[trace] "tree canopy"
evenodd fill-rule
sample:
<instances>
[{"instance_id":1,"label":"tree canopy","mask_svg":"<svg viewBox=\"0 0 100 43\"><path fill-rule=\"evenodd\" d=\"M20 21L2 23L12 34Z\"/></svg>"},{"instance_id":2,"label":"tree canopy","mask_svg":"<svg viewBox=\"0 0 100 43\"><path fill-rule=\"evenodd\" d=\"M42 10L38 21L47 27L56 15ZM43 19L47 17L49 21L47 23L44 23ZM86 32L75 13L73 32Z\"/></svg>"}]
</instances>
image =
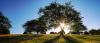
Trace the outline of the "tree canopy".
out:
<instances>
[{"instance_id":1,"label":"tree canopy","mask_svg":"<svg viewBox=\"0 0 100 43\"><path fill-rule=\"evenodd\" d=\"M10 21L7 17L2 14L2 12L0 12L0 34L9 34L10 33L9 28L11 28L12 27L10 23Z\"/></svg>"},{"instance_id":2,"label":"tree canopy","mask_svg":"<svg viewBox=\"0 0 100 43\"><path fill-rule=\"evenodd\" d=\"M29 20L31 21L27 21L23 26L25 28L25 32L34 32L32 31L37 32L38 35L39 31L41 33L47 31L45 23L40 20Z\"/></svg>"},{"instance_id":3,"label":"tree canopy","mask_svg":"<svg viewBox=\"0 0 100 43\"><path fill-rule=\"evenodd\" d=\"M70 2L64 3L66 4L61 4L56 2L52 2L54 3L51 3L47 6L43 7L45 8L40 8L38 14L39 12L40 17L34 20L27 21L23 26L25 28L25 32L24 33L30 32L34 31L38 33L38 32L42 32L47 30L48 29L56 28L62 25L60 24L63 23L64 25L65 26L70 25L72 29L71 30L77 31L77 32L81 30L86 30L86 26L83 25L82 20L83 17L80 16L80 12L76 11L73 7ZM62 32L63 34L63 30L62 28Z\"/></svg>"},{"instance_id":4,"label":"tree canopy","mask_svg":"<svg viewBox=\"0 0 100 43\"><path fill-rule=\"evenodd\" d=\"M96 30L97 29L92 29L88 32L93 35L100 35L100 29Z\"/></svg>"},{"instance_id":5,"label":"tree canopy","mask_svg":"<svg viewBox=\"0 0 100 43\"><path fill-rule=\"evenodd\" d=\"M75 23L71 26L71 30L75 32L79 32L85 30L87 30L86 26L85 26L81 23L77 22L79 23Z\"/></svg>"},{"instance_id":6,"label":"tree canopy","mask_svg":"<svg viewBox=\"0 0 100 43\"><path fill-rule=\"evenodd\" d=\"M64 5L59 3L53 2L54 3L50 3L50 5L43 7L45 8L40 8L39 13L41 20L45 22L48 27L49 28L53 27L57 27L61 24L60 23L64 22L65 25L70 25L75 28L72 28L73 30L84 30L84 27L86 29L82 22L82 20L80 20L84 17L81 17L79 12L74 9L70 2L64 4ZM81 29L79 29L79 28L80 28Z\"/></svg>"}]
</instances>

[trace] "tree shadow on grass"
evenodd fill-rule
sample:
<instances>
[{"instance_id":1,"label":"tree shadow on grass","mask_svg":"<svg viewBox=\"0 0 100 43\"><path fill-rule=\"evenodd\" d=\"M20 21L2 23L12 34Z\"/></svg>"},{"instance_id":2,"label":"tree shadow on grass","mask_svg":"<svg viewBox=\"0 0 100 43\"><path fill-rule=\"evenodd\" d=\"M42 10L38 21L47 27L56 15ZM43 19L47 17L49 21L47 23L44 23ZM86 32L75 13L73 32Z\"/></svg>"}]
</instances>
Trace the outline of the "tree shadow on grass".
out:
<instances>
[{"instance_id":1,"label":"tree shadow on grass","mask_svg":"<svg viewBox=\"0 0 100 43\"><path fill-rule=\"evenodd\" d=\"M78 40L73 38L70 36L68 36L60 35L52 39L46 41L43 43L53 43L60 38L60 37L65 39L66 42L64 43L82 43L82 42Z\"/></svg>"},{"instance_id":2,"label":"tree shadow on grass","mask_svg":"<svg viewBox=\"0 0 100 43\"><path fill-rule=\"evenodd\" d=\"M16 36L8 36L2 37L4 36L0 37L0 43L19 43L21 41L31 40L35 37L40 37L44 35L20 35Z\"/></svg>"},{"instance_id":3,"label":"tree shadow on grass","mask_svg":"<svg viewBox=\"0 0 100 43\"><path fill-rule=\"evenodd\" d=\"M65 37L64 35L63 37L66 41L66 43L81 43L83 42L76 40L78 39L71 38L73 37L67 36Z\"/></svg>"},{"instance_id":4,"label":"tree shadow on grass","mask_svg":"<svg viewBox=\"0 0 100 43\"><path fill-rule=\"evenodd\" d=\"M46 41L43 43L52 43L57 40L58 40L60 36L58 36L54 38Z\"/></svg>"}]
</instances>

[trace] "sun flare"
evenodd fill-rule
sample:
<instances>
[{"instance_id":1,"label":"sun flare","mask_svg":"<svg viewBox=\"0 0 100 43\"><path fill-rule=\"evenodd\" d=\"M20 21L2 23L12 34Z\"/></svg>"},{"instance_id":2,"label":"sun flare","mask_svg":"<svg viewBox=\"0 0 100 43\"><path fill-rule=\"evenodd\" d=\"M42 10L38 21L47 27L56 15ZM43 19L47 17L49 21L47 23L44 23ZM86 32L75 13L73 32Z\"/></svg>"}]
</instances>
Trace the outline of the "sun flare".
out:
<instances>
[{"instance_id":1,"label":"sun flare","mask_svg":"<svg viewBox=\"0 0 100 43\"><path fill-rule=\"evenodd\" d=\"M63 28L64 28L65 24L64 23L60 23L60 27Z\"/></svg>"},{"instance_id":2,"label":"sun flare","mask_svg":"<svg viewBox=\"0 0 100 43\"><path fill-rule=\"evenodd\" d=\"M63 29L66 35L67 34L70 32L70 26L68 25L63 24L65 23L61 23L61 25L55 29L53 27L51 30L47 31L47 34L50 34L50 32L57 32L57 33L61 31L61 27L63 27Z\"/></svg>"}]
</instances>

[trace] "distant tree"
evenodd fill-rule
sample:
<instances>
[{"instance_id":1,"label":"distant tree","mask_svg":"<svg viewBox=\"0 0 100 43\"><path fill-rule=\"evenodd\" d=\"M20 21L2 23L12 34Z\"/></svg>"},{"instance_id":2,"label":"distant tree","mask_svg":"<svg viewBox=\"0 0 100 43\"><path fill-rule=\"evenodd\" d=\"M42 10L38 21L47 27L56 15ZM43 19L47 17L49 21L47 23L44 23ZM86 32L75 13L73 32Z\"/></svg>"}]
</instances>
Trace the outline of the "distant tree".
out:
<instances>
[{"instance_id":1,"label":"distant tree","mask_svg":"<svg viewBox=\"0 0 100 43\"><path fill-rule=\"evenodd\" d=\"M100 35L100 29L97 30L99 35Z\"/></svg>"},{"instance_id":2,"label":"distant tree","mask_svg":"<svg viewBox=\"0 0 100 43\"><path fill-rule=\"evenodd\" d=\"M57 34L57 32L50 32L50 34Z\"/></svg>"},{"instance_id":3,"label":"distant tree","mask_svg":"<svg viewBox=\"0 0 100 43\"><path fill-rule=\"evenodd\" d=\"M9 28L11 28L11 26L10 22L8 18L1 13L3 12L0 12L0 34L10 34Z\"/></svg>"},{"instance_id":4,"label":"distant tree","mask_svg":"<svg viewBox=\"0 0 100 43\"><path fill-rule=\"evenodd\" d=\"M80 34L82 32L76 32L72 31L74 32L70 32L70 34Z\"/></svg>"},{"instance_id":5,"label":"distant tree","mask_svg":"<svg viewBox=\"0 0 100 43\"><path fill-rule=\"evenodd\" d=\"M95 35L100 35L100 29L95 30L97 29L93 29L89 31L90 34Z\"/></svg>"},{"instance_id":6,"label":"distant tree","mask_svg":"<svg viewBox=\"0 0 100 43\"><path fill-rule=\"evenodd\" d=\"M46 34L46 32L41 32L41 34Z\"/></svg>"},{"instance_id":7,"label":"distant tree","mask_svg":"<svg viewBox=\"0 0 100 43\"><path fill-rule=\"evenodd\" d=\"M89 35L89 32L87 31L84 32L85 35Z\"/></svg>"},{"instance_id":8,"label":"distant tree","mask_svg":"<svg viewBox=\"0 0 100 43\"><path fill-rule=\"evenodd\" d=\"M96 35L97 31L98 30L93 29L89 31L90 34L95 35Z\"/></svg>"},{"instance_id":9,"label":"distant tree","mask_svg":"<svg viewBox=\"0 0 100 43\"><path fill-rule=\"evenodd\" d=\"M27 34L33 32L33 31L37 32L38 35L39 31L41 33L47 31L45 23L40 20L29 20L31 21L27 21L23 26L25 28L25 32L22 34Z\"/></svg>"},{"instance_id":10,"label":"distant tree","mask_svg":"<svg viewBox=\"0 0 100 43\"><path fill-rule=\"evenodd\" d=\"M25 30L23 34L28 34Z\"/></svg>"},{"instance_id":11,"label":"distant tree","mask_svg":"<svg viewBox=\"0 0 100 43\"><path fill-rule=\"evenodd\" d=\"M64 4L66 5L62 5L58 3L54 2L49 5L44 7L45 8L40 8L39 12L41 20L45 22L48 27L48 29L51 29L52 27L55 28L59 26L60 24L60 23L64 22L65 25L72 25L72 24L77 22L82 23L81 19L83 18L81 17L79 12L76 11L73 7L70 2L66 3ZM78 30L80 29L74 28L72 28ZM82 26L81 30L84 29ZM76 26L75 24L74 26ZM81 25L81 24L80 23L80 25ZM83 27L83 24L82 25ZM63 31L63 30L62 29L62 31Z\"/></svg>"}]
</instances>

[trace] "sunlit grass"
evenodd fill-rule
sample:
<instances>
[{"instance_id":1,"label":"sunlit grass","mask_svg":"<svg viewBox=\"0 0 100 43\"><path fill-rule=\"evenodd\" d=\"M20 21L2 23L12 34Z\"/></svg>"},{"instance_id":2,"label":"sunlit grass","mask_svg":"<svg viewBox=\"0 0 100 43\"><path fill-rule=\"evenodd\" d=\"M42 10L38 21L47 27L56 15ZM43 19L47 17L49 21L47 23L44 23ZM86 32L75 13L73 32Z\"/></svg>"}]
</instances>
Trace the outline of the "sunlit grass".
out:
<instances>
[{"instance_id":1,"label":"sunlit grass","mask_svg":"<svg viewBox=\"0 0 100 43\"><path fill-rule=\"evenodd\" d=\"M60 37L59 39L54 42L55 43L68 43L64 38Z\"/></svg>"},{"instance_id":2,"label":"sunlit grass","mask_svg":"<svg viewBox=\"0 0 100 43\"><path fill-rule=\"evenodd\" d=\"M44 35L39 37L35 37L31 40L19 42L22 43L42 43L51 39L56 38L54 37L58 36L58 34L51 34L47 35Z\"/></svg>"},{"instance_id":3,"label":"sunlit grass","mask_svg":"<svg viewBox=\"0 0 100 43\"><path fill-rule=\"evenodd\" d=\"M100 35L79 35L73 34L69 36L71 36L71 37L76 39L84 43L99 43L100 41Z\"/></svg>"},{"instance_id":4,"label":"sunlit grass","mask_svg":"<svg viewBox=\"0 0 100 43\"><path fill-rule=\"evenodd\" d=\"M5 36L7 35L1 36L2 38L0 38L1 39L3 40L0 40L1 43L43 43L49 40L54 39L58 36L60 35L58 34L46 34L38 35L26 34L22 35L18 34L20 35L16 34L16 35L7 36L9 35ZM81 35L73 34L69 35L71 34L65 34L67 35L63 35L67 38L61 37L60 37L55 40L52 41L55 43L99 43L100 41L100 35ZM5 39L2 39L3 37Z\"/></svg>"}]
</instances>

